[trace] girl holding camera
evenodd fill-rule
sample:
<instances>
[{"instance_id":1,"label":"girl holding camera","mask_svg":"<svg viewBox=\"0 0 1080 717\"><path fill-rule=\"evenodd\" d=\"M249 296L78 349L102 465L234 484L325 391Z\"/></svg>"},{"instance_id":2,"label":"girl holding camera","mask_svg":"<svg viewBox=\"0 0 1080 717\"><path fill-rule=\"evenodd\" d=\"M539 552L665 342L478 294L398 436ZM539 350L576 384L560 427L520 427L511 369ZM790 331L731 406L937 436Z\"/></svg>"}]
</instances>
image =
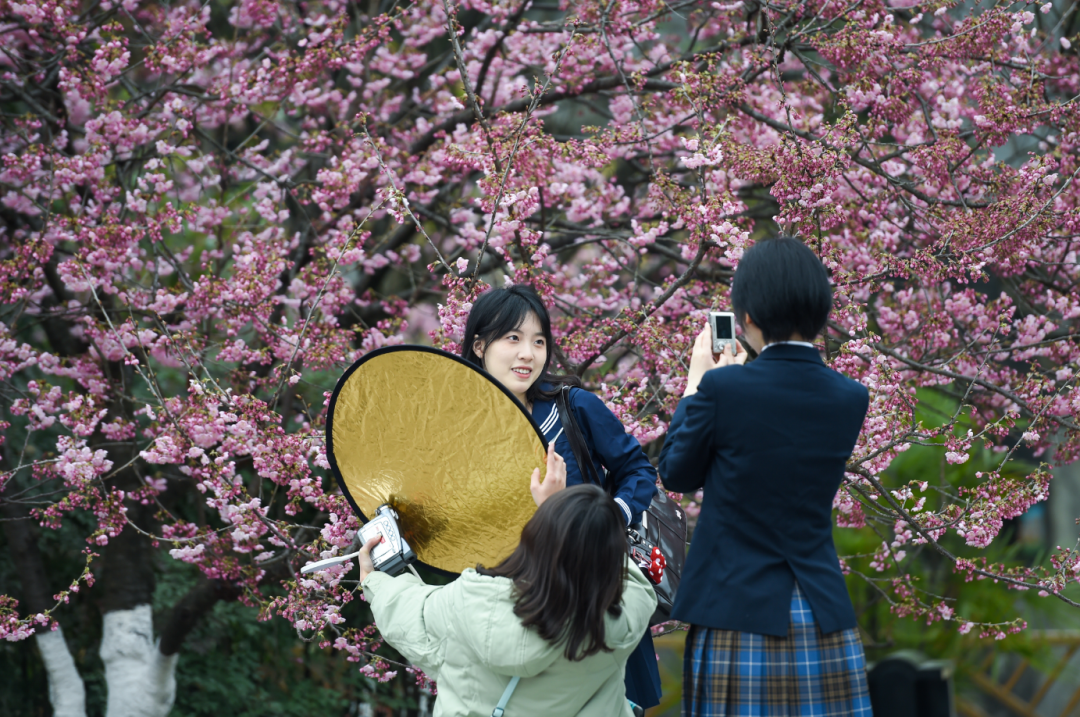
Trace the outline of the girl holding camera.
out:
<instances>
[{"instance_id":1,"label":"girl holding camera","mask_svg":"<svg viewBox=\"0 0 1080 717\"><path fill-rule=\"evenodd\" d=\"M624 426L597 396L581 388L577 377L552 376L548 373L554 348L550 317L538 293L529 286L517 285L485 292L476 300L467 319L461 356L484 369L514 395L531 414L548 442L566 461L566 485L571 486L588 482L587 473L578 465L560 420L555 398L563 386L570 385L569 406L585 439L596 476L605 476L605 470L625 526L638 522L656 493L656 472L636 439L626 433ZM644 709L658 704L661 692L660 680L651 633L644 628L639 647L626 662L626 698Z\"/></svg>"},{"instance_id":2,"label":"girl holding camera","mask_svg":"<svg viewBox=\"0 0 1080 717\"><path fill-rule=\"evenodd\" d=\"M828 368L811 342L825 327L833 300L827 272L811 250L794 238L782 237L762 240L745 252L734 275L730 301L747 343L759 354L756 360L743 366L746 354L713 356L708 327L696 338L685 391L673 418L660 458L660 478L669 491L705 492L671 617L691 624L684 657L683 716L707 717L816 715L822 717L871 717L862 644L832 537L832 505L868 409L868 389Z\"/></svg>"}]
</instances>

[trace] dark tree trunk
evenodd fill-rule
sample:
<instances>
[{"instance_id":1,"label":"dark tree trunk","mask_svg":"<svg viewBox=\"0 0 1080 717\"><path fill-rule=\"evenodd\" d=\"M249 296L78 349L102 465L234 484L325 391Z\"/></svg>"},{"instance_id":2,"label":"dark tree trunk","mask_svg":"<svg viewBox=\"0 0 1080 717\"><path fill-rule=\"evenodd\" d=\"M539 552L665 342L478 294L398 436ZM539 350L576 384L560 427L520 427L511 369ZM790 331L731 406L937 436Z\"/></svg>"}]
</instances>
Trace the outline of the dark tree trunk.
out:
<instances>
[{"instance_id":1,"label":"dark tree trunk","mask_svg":"<svg viewBox=\"0 0 1080 717\"><path fill-rule=\"evenodd\" d=\"M102 612L131 609L139 605L151 604L156 582L153 561L153 549L150 538L127 524L118 536L109 539L108 543L101 552L102 560L100 572L99 605ZM153 531L153 506L146 506L133 501L126 501L128 521L148 533ZM111 481L111 485L130 492L139 488L141 482L134 470L129 468L122 471ZM129 459L126 451L114 451L110 457L115 463L121 465Z\"/></svg>"},{"instance_id":2,"label":"dark tree trunk","mask_svg":"<svg viewBox=\"0 0 1080 717\"><path fill-rule=\"evenodd\" d=\"M29 516L29 509L15 503L0 502L0 515L3 519L4 532L9 546L9 554L17 570L22 589L21 600L22 607L28 612L39 613L51 607L54 602L39 547L39 535L37 523Z\"/></svg>"},{"instance_id":3,"label":"dark tree trunk","mask_svg":"<svg viewBox=\"0 0 1080 717\"><path fill-rule=\"evenodd\" d=\"M101 584L99 595L99 606L103 613L134 608L139 605L151 603L156 584L151 539L133 526L147 533L154 533L155 523L154 516L155 508L130 500L126 501L128 523L119 535L110 539L102 552ZM111 362L104 365L109 383L116 388L117 394L109 404L109 416L131 418L125 399L132 395L135 381L142 380L131 367L119 362ZM144 483L132 464L120 471L106 482L110 489L119 488L129 494L143 487ZM127 465L136 457L137 446L132 442L109 449L109 457L115 467ZM105 440L99 433L95 440Z\"/></svg>"},{"instance_id":4,"label":"dark tree trunk","mask_svg":"<svg viewBox=\"0 0 1080 717\"><path fill-rule=\"evenodd\" d=\"M219 600L228 601L237 599L240 594L240 589L223 581L203 578L173 608L161 634L159 648L163 655L168 656L178 653L185 639L204 614L208 613Z\"/></svg>"}]
</instances>

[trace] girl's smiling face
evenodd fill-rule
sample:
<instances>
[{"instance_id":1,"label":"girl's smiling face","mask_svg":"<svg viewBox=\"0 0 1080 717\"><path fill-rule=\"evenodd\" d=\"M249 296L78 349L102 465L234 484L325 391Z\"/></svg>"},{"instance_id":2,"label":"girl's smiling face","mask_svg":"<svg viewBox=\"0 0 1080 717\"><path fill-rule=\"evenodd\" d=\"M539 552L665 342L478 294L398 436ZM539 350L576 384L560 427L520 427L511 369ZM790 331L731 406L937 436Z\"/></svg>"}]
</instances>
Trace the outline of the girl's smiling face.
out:
<instances>
[{"instance_id":1,"label":"girl's smiling face","mask_svg":"<svg viewBox=\"0 0 1080 717\"><path fill-rule=\"evenodd\" d=\"M549 348L538 317L533 313L529 313L517 328L493 340L485 346L478 338L473 345L473 350L481 359L485 370L513 394L524 405L528 407L525 393L540 377L547 360Z\"/></svg>"}]
</instances>

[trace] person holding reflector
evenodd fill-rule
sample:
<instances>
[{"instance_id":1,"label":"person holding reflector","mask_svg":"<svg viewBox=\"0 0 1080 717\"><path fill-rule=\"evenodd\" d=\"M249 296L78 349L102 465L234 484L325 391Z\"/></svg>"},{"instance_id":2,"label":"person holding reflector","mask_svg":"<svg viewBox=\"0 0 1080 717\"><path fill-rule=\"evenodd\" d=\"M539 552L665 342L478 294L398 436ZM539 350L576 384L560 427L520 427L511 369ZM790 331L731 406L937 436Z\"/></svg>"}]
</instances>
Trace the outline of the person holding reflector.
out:
<instances>
[{"instance_id":1,"label":"person holding reflector","mask_svg":"<svg viewBox=\"0 0 1080 717\"><path fill-rule=\"evenodd\" d=\"M364 593L383 638L439 684L434 717L552 717L630 717L633 713L624 693L623 674L626 660L636 647L656 605L655 593L644 575L628 561L624 520L615 502L598 486L582 485L565 489L565 465L549 448L546 479L541 483L538 470L533 473L532 492L539 508L523 529L517 549L496 567L465 570L457 580L447 586L428 586L409 573L393 577L375 570L368 554L380 538L367 542L358 559Z\"/></svg>"}]
</instances>

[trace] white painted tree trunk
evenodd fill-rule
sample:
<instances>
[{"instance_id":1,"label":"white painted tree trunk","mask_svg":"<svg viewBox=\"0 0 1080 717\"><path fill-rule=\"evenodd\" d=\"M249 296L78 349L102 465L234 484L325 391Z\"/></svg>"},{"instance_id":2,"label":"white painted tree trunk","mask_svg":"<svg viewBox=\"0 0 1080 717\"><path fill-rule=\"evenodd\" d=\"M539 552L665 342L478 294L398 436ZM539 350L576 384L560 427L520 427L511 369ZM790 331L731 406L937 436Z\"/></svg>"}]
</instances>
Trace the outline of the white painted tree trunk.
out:
<instances>
[{"instance_id":1,"label":"white painted tree trunk","mask_svg":"<svg viewBox=\"0 0 1080 717\"><path fill-rule=\"evenodd\" d=\"M85 687L63 635L62 629L58 627L54 630L35 633L35 639L48 675L49 698L53 708L53 717L85 717Z\"/></svg>"},{"instance_id":2,"label":"white painted tree trunk","mask_svg":"<svg viewBox=\"0 0 1080 717\"><path fill-rule=\"evenodd\" d=\"M108 692L106 717L166 717L174 704L176 687L175 672L178 655L166 656L162 655L154 638L150 605L144 604L129 610L110 611L104 615L103 637L100 654L104 664Z\"/></svg>"}]
</instances>

